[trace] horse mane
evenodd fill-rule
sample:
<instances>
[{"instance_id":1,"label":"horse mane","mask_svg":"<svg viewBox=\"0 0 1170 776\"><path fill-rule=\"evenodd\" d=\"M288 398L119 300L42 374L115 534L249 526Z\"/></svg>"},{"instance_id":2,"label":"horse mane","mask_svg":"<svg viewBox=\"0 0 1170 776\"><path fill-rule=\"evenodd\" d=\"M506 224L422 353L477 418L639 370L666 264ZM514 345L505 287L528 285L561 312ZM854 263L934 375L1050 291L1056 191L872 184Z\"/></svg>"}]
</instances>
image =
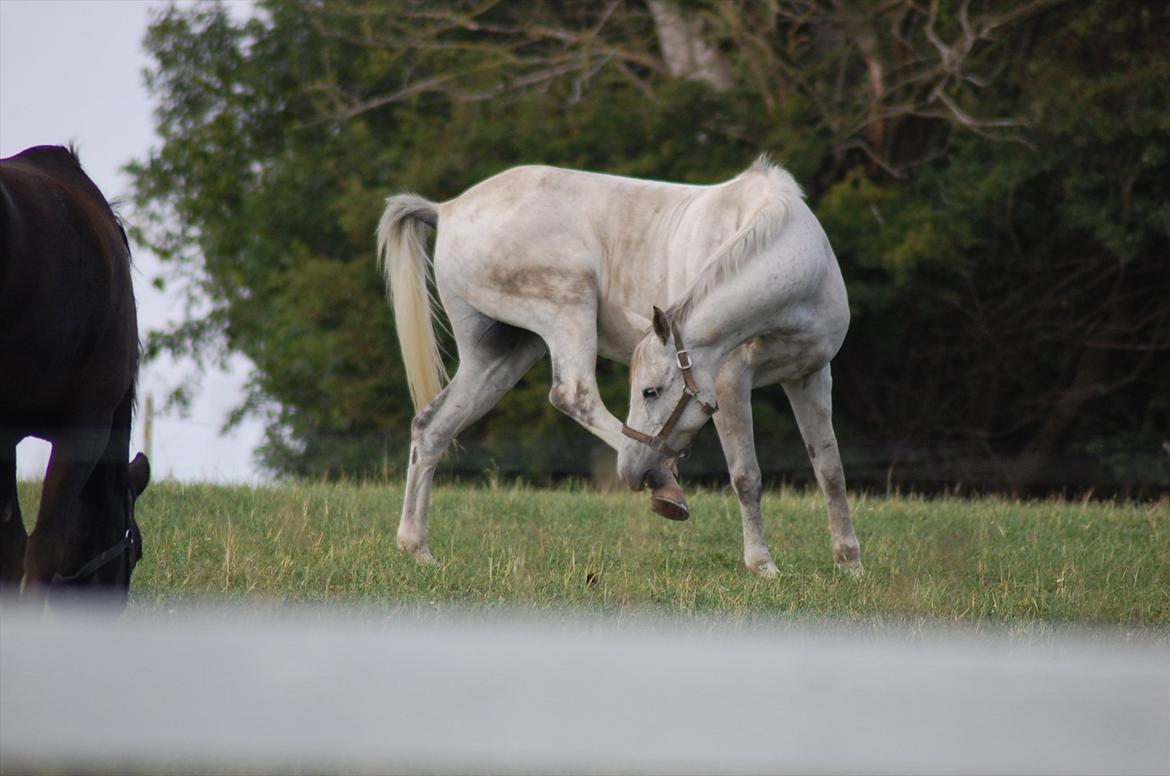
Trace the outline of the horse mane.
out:
<instances>
[{"instance_id":1,"label":"horse mane","mask_svg":"<svg viewBox=\"0 0 1170 776\"><path fill-rule=\"evenodd\" d=\"M693 308L728 278L736 274L749 259L771 245L779 236L787 222L792 205L803 198L803 193L791 174L774 162L765 152L759 156L748 169L724 185L729 186L742 182L750 184L753 179L763 178L764 195L745 223L713 253L690 287L668 312L670 319L682 324Z\"/></svg>"}]
</instances>

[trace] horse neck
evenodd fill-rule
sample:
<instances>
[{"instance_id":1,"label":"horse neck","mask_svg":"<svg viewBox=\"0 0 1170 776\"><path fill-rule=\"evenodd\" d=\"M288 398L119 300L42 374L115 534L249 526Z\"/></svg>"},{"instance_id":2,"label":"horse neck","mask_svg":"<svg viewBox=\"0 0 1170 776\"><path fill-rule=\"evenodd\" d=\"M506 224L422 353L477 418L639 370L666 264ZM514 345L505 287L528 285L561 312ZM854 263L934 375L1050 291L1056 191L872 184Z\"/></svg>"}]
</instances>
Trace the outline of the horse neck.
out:
<instances>
[{"instance_id":1,"label":"horse neck","mask_svg":"<svg viewBox=\"0 0 1170 776\"><path fill-rule=\"evenodd\" d=\"M742 263L739 269L695 301L673 311L688 347L696 352L696 359L719 364L735 348L753 338L779 331L797 333L815 330L831 337L848 322L848 309L839 270L819 224L806 208L798 208L793 213L779 239Z\"/></svg>"},{"instance_id":2,"label":"horse neck","mask_svg":"<svg viewBox=\"0 0 1170 776\"><path fill-rule=\"evenodd\" d=\"M771 325L765 304L756 304L762 300L757 288L749 288L749 284L736 282L739 278L717 288L696 304L682 311L671 314L677 322L683 339L697 364L720 365L730 352L740 345L768 331ZM745 293L736 293L736 286L743 285Z\"/></svg>"},{"instance_id":3,"label":"horse neck","mask_svg":"<svg viewBox=\"0 0 1170 776\"><path fill-rule=\"evenodd\" d=\"M666 307L685 290L690 280L689 273L695 246L679 236L685 234L692 207L704 187L675 184L649 184L643 181L635 181L636 188L617 196L609 194L595 218L602 239L606 285L604 295L614 303L645 314L654 306Z\"/></svg>"}]
</instances>

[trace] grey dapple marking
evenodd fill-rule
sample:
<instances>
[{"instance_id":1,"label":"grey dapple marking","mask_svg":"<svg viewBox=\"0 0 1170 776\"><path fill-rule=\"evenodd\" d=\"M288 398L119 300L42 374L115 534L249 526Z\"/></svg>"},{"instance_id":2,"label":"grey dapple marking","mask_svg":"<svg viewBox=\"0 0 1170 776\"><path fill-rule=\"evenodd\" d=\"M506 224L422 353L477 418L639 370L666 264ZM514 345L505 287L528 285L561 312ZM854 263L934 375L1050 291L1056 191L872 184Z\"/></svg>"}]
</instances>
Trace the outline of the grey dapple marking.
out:
<instances>
[{"instance_id":1,"label":"grey dapple marking","mask_svg":"<svg viewBox=\"0 0 1170 776\"><path fill-rule=\"evenodd\" d=\"M842 343L849 320L844 285L829 243L789 174L762 157L748 170L726 183L708 186L674 184L538 166L513 168L486 180L446 203L433 203L411 193L390 196L378 229L378 252L392 300L410 388L416 409L398 545L421 563L436 563L427 545L427 509L435 466L455 435L485 413L547 352L554 367L550 401L617 451L619 472L632 489L673 482L672 461L620 432L623 424L602 405L594 373L598 355L631 364L630 426L654 434L681 396L683 380L664 332L674 320L691 352L701 401L721 407L715 421L742 511L745 565L757 573L774 577L777 569L764 541L760 515L761 478L752 435L750 390L780 382L789 397L828 505L834 559L843 569L861 570L831 418L829 362ZM439 297L450 319L459 357L458 370L447 386L434 335L426 279L432 266ZM692 404L670 435L671 446L681 450L709 416ZM438 226L433 261L425 253L426 228ZM657 398L643 398L645 388L657 389Z\"/></svg>"}]
</instances>

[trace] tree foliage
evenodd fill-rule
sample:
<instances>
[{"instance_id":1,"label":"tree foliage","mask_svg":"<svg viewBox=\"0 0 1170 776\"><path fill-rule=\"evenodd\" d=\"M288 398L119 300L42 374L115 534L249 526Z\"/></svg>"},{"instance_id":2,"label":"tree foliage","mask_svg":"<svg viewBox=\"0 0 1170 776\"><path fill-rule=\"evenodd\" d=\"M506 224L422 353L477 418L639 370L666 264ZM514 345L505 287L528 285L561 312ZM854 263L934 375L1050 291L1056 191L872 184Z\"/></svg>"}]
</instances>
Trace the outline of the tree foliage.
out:
<instances>
[{"instance_id":1,"label":"tree foliage","mask_svg":"<svg viewBox=\"0 0 1170 776\"><path fill-rule=\"evenodd\" d=\"M140 211L148 216L136 234L167 261L193 304L183 325L151 336L150 349L212 357L240 350L257 364L245 412L274 406L263 461L276 471L298 474L358 472L401 466L411 412L388 309L375 271L372 234L385 196L403 189L444 200L510 165L535 162L677 181L716 182L731 177L768 150L801 181L841 260L855 316L845 348L834 363L837 426L853 480L885 477L1014 486L1061 482L1145 488L1170 484L1165 442L1170 421L1170 251L1170 56L1162 40L1170 27L1164 2L797 0L790 2L566 2L269 0L256 17L241 23L218 4L171 7L157 16L147 37L161 146L132 167ZM583 470L584 433L547 406L547 376L539 368L462 441L508 469L551 472ZM799 451L781 392L765 392L755 404L762 447L789 442ZM603 395L615 414L625 414L624 368L601 363ZM716 469L717 451L704 451L696 466ZM787 467L764 455L765 470Z\"/></svg>"}]
</instances>

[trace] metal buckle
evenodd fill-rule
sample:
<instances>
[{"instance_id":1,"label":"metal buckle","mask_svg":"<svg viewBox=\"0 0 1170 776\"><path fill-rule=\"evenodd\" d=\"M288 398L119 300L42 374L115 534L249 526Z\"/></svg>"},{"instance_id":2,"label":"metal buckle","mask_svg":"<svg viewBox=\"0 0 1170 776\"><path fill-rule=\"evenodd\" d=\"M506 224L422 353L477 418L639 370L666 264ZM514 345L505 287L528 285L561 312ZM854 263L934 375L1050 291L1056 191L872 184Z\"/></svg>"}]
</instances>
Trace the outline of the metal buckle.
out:
<instances>
[{"instance_id":1,"label":"metal buckle","mask_svg":"<svg viewBox=\"0 0 1170 776\"><path fill-rule=\"evenodd\" d=\"M664 454L667 454L672 451L665 439L661 437L652 437L650 441L646 443L649 447L657 452Z\"/></svg>"},{"instance_id":2,"label":"metal buckle","mask_svg":"<svg viewBox=\"0 0 1170 776\"><path fill-rule=\"evenodd\" d=\"M685 371L691 369L693 365L693 363L688 350L684 349L681 349L676 352L676 362L679 368Z\"/></svg>"}]
</instances>

